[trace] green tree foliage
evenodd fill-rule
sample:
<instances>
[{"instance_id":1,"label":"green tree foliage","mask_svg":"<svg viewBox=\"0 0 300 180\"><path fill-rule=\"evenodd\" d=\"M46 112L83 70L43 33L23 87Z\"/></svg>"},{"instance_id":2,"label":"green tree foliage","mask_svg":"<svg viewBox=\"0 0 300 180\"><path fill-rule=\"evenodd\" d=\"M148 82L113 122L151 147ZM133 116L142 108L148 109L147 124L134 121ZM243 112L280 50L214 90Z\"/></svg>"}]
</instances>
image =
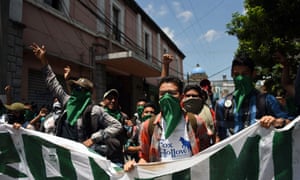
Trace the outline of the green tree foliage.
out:
<instances>
[{"instance_id":1,"label":"green tree foliage","mask_svg":"<svg viewBox=\"0 0 300 180\"><path fill-rule=\"evenodd\" d=\"M299 61L300 47L300 0L244 0L245 13L241 14L237 12L233 14L231 22L227 24L228 34L238 37L239 42L239 46L235 54L245 53L252 58L259 67L258 76L259 79L264 79L268 78L274 81L272 89L274 90L280 86L281 66L276 59L272 58L274 52L278 51L284 54L288 59L291 71L289 76L294 80L297 69L297 67L300 63Z\"/></svg>"}]
</instances>

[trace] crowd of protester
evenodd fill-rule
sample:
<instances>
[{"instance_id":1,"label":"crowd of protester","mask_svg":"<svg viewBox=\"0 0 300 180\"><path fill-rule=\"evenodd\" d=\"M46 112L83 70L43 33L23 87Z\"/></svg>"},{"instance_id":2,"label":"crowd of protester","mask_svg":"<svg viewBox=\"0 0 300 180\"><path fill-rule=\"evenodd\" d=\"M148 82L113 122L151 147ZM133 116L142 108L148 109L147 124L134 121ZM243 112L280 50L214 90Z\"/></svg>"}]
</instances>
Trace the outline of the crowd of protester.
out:
<instances>
[{"instance_id":1,"label":"crowd of protester","mask_svg":"<svg viewBox=\"0 0 300 180\"><path fill-rule=\"evenodd\" d=\"M126 171L132 170L137 163L175 160L190 157L253 124L258 120L261 126L265 128L273 127L282 128L298 115L299 107L295 99L299 93L299 82L292 83L286 91L292 91L294 109L291 113L289 108L284 108L279 98L265 92L261 92L254 86L255 66L252 60L246 56L237 56L232 60L231 74L236 88L218 101L213 100L212 85L208 79L204 79L198 84L186 85L177 77L169 76L169 64L173 62L173 57L167 53L163 57L162 72L158 88L159 96L159 107L156 107L154 102L149 101L143 97L136 101L136 111L131 117L122 111L119 102L120 92L116 89L109 89L103 95L101 102L96 103L92 102L93 83L86 78L70 79L71 70L70 66L64 68L64 73L66 89L61 85L51 67L46 56L46 47L32 44L32 50L37 59L41 62L46 84L53 97L52 107L43 106L38 109L34 103L12 102L10 86L5 87L6 99L5 104L0 101L0 123L10 123L17 129L21 127L58 136L82 143L86 146L120 166ZM285 58L277 54L283 64L286 65ZM298 71L298 81L300 75Z\"/></svg>"}]
</instances>

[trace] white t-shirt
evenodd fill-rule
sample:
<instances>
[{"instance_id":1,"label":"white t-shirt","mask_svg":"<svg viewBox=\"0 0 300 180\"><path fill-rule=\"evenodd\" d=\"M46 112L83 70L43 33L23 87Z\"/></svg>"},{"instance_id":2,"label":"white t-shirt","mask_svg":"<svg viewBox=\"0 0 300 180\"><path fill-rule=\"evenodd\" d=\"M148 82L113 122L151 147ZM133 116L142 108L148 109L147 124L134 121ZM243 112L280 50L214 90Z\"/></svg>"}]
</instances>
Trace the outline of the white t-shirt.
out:
<instances>
[{"instance_id":1,"label":"white t-shirt","mask_svg":"<svg viewBox=\"0 0 300 180\"><path fill-rule=\"evenodd\" d=\"M161 156L161 161L165 161L172 160L180 159L193 156L192 155L191 149L191 145L188 136L186 125L187 125L183 116L182 115L182 119L172 133L166 140L165 137L165 131L166 123L162 116L162 135L159 143Z\"/></svg>"},{"instance_id":2,"label":"white t-shirt","mask_svg":"<svg viewBox=\"0 0 300 180\"><path fill-rule=\"evenodd\" d=\"M2 124L8 121L8 119L7 114L2 114L0 117L0 124Z\"/></svg>"}]
</instances>

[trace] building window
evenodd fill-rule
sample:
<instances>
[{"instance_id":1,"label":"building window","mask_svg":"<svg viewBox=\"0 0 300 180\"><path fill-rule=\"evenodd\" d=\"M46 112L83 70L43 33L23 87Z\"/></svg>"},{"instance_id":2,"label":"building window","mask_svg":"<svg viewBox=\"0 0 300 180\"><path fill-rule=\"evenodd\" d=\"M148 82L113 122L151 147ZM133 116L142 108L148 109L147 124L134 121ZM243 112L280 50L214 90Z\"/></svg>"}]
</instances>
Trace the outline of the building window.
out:
<instances>
[{"instance_id":1,"label":"building window","mask_svg":"<svg viewBox=\"0 0 300 180\"><path fill-rule=\"evenodd\" d=\"M44 0L44 3L48 4L50 6L55 9L59 10L60 12L62 9L62 5L63 1L59 0Z\"/></svg>"},{"instance_id":2,"label":"building window","mask_svg":"<svg viewBox=\"0 0 300 180\"><path fill-rule=\"evenodd\" d=\"M56 12L58 11L64 13L62 14L67 15L69 14L70 6L70 0L39 0L39 2L43 2L47 7L53 7L48 9L52 10L50 9L54 10L58 10Z\"/></svg>"},{"instance_id":3,"label":"building window","mask_svg":"<svg viewBox=\"0 0 300 180\"><path fill-rule=\"evenodd\" d=\"M152 58L151 59L152 55L152 38L150 30L148 30L145 26L144 29L144 52L145 56L144 56L146 60L151 60Z\"/></svg>"},{"instance_id":4,"label":"building window","mask_svg":"<svg viewBox=\"0 0 300 180\"><path fill-rule=\"evenodd\" d=\"M98 10L97 15L98 13L99 18L97 18L97 31L104 33L105 31L105 0L97 0L97 4Z\"/></svg>"},{"instance_id":5,"label":"building window","mask_svg":"<svg viewBox=\"0 0 300 180\"><path fill-rule=\"evenodd\" d=\"M112 39L119 42L120 43L124 43L123 40L124 25L125 9L123 5L121 4L119 0L111 0L110 3L111 7L110 11L111 13L110 17L111 19L112 25L111 29Z\"/></svg>"},{"instance_id":6,"label":"building window","mask_svg":"<svg viewBox=\"0 0 300 180\"><path fill-rule=\"evenodd\" d=\"M113 36L114 40L115 40L120 42L121 40L120 22L120 9L116 8L118 7L113 6L113 10L112 8L113 14Z\"/></svg>"},{"instance_id":7,"label":"building window","mask_svg":"<svg viewBox=\"0 0 300 180\"><path fill-rule=\"evenodd\" d=\"M168 48L164 43L163 46L162 50L163 52L161 53L165 54L168 53Z\"/></svg>"},{"instance_id":8,"label":"building window","mask_svg":"<svg viewBox=\"0 0 300 180\"><path fill-rule=\"evenodd\" d=\"M178 76L182 75L182 66L181 62L183 62L179 59L178 55L175 55L175 61L177 66L177 70Z\"/></svg>"},{"instance_id":9,"label":"building window","mask_svg":"<svg viewBox=\"0 0 300 180\"><path fill-rule=\"evenodd\" d=\"M144 36L145 42L145 59L149 60L149 34L147 33L145 33L145 38Z\"/></svg>"}]
</instances>

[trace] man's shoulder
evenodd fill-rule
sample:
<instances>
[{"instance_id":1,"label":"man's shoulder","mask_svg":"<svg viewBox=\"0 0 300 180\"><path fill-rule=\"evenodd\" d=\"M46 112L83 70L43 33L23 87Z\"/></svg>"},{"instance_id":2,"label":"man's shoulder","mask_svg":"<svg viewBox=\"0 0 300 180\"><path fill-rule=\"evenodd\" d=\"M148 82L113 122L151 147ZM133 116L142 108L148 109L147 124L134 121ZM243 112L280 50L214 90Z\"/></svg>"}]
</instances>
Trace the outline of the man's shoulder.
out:
<instances>
[{"instance_id":1,"label":"man's shoulder","mask_svg":"<svg viewBox=\"0 0 300 180\"><path fill-rule=\"evenodd\" d=\"M206 120L208 119L212 119L212 111L213 111L208 105L204 105L200 113L199 112L199 116Z\"/></svg>"},{"instance_id":2,"label":"man's shoulder","mask_svg":"<svg viewBox=\"0 0 300 180\"><path fill-rule=\"evenodd\" d=\"M97 104L91 104L87 106L85 110L85 112L88 112L92 114L92 115L95 114L99 114L100 112L100 114L105 112L103 107L102 107Z\"/></svg>"}]
</instances>

